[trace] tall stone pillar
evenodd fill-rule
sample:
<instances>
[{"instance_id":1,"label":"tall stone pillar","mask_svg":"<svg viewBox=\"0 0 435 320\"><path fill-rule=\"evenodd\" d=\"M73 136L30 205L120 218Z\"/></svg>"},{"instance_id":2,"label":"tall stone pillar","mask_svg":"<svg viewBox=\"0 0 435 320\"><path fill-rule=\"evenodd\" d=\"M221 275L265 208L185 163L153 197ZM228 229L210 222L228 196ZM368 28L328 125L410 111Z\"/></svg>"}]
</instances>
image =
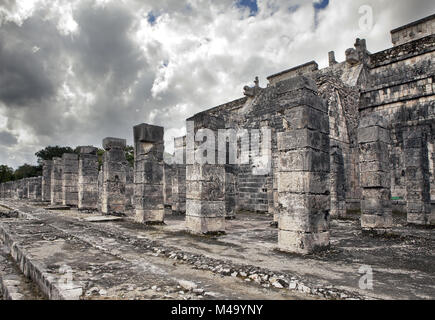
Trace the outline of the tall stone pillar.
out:
<instances>
[{"instance_id":1,"label":"tall stone pillar","mask_svg":"<svg viewBox=\"0 0 435 320\"><path fill-rule=\"evenodd\" d=\"M361 217L361 226L363 230L367 230L383 232L392 227L391 181L389 163L389 156L390 134L388 128L388 124L384 118L378 115L373 114L360 120L360 124L358 130L358 138L360 157L360 185L362 189L362 193L361 208L362 212Z\"/></svg>"},{"instance_id":2,"label":"tall stone pillar","mask_svg":"<svg viewBox=\"0 0 435 320\"><path fill-rule=\"evenodd\" d=\"M24 178L20 181L22 181L23 199L28 199L28 182L27 178ZM10 198L12 198L12 188L10 191Z\"/></svg>"},{"instance_id":3,"label":"tall stone pillar","mask_svg":"<svg viewBox=\"0 0 435 320\"><path fill-rule=\"evenodd\" d=\"M330 211L331 217L340 218L346 217L346 184L344 162L343 154L341 148L338 146L332 146L330 153L330 163L331 167L330 178L331 213Z\"/></svg>"},{"instance_id":4,"label":"tall stone pillar","mask_svg":"<svg viewBox=\"0 0 435 320\"><path fill-rule=\"evenodd\" d=\"M30 200L37 201L41 200L41 191L42 181L42 177L31 177L33 178L28 178L27 182L28 188L28 199Z\"/></svg>"},{"instance_id":5,"label":"tall stone pillar","mask_svg":"<svg viewBox=\"0 0 435 320\"><path fill-rule=\"evenodd\" d=\"M174 175L172 181L172 209L173 213L178 214L185 214L186 210L186 137L174 138L175 159L174 168Z\"/></svg>"},{"instance_id":6,"label":"tall stone pillar","mask_svg":"<svg viewBox=\"0 0 435 320\"><path fill-rule=\"evenodd\" d=\"M62 204L62 159L60 158L55 157L53 160L52 170L51 177L51 205L57 205Z\"/></svg>"},{"instance_id":7,"label":"tall stone pillar","mask_svg":"<svg viewBox=\"0 0 435 320\"><path fill-rule=\"evenodd\" d=\"M225 206L225 164L219 164L218 141L218 130L226 127L223 119L208 115L200 114L188 120L194 122L195 141L191 146L188 141L186 151L188 156L188 160L192 160L189 154L195 153L195 157L194 161L187 161L186 172L186 227L189 232L196 234L203 234L224 232L226 211ZM204 145L209 145L209 149L203 150ZM207 136L207 141L202 140ZM203 158L206 154L207 161Z\"/></svg>"},{"instance_id":8,"label":"tall stone pillar","mask_svg":"<svg viewBox=\"0 0 435 320\"><path fill-rule=\"evenodd\" d=\"M134 133L135 151L135 173L134 177L135 187L135 201L136 221L140 223L162 223L164 220L164 185L163 181L164 177L164 164L163 160L164 146L164 128L162 127L145 124L140 124L133 128Z\"/></svg>"},{"instance_id":9,"label":"tall stone pillar","mask_svg":"<svg viewBox=\"0 0 435 320\"><path fill-rule=\"evenodd\" d=\"M51 160L44 160L43 163L42 187L42 201L51 201L51 176L53 161Z\"/></svg>"},{"instance_id":10,"label":"tall stone pillar","mask_svg":"<svg viewBox=\"0 0 435 320\"><path fill-rule=\"evenodd\" d=\"M62 155L62 204L66 206L77 207L78 205L78 155L71 153L66 153Z\"/></svg>"},{"instance_id":11,"label":"tall stone pillar","mask_svg":"<svg viewBox=\"0 0 435 320\"><path fill-rule=\"evenodd\" d=\"M285 131L277 134L279 156L278 161L278 191L279 219L278 248L283 251L293 253L306 254L329 246L330 237L329 228L329 213L330 207L329 184L330 165L329 152L330 143L329 134L329 122L327 108L317 94L316 84L310 79L303 77L298 77L282 83L282 87L287 86L287 91L293 93L289 96L295 100L288 103L290 107L284 111L283 119Z\"/></svg>"},{"instance_id":12,"label":"tall stone pillar","mask_svg":"<svg viewBox=\"0 0 435 320\"><path fill-rule=\"evenodd\" d=\"M98 168L99 166L97 153L98 149L92 146L85 146L79 147L79 151L78 182L78 210L97 210L98 200L98 175L99 173Z\"/></svg>"},{"instance_id":13,"label":"tall stone pillar","mask_svg":"<svg viewBox=\"0 0 435 320\"><path fill-rule=\"evenodd\" d=\"M125 155L126 139L110 138L105 138L103 141L103 147L106 151L103 158L103 185L101 207L102 214L125 214L126 208L126 199L125 195L126 191L126 169L128 165Z\"/></svg>"},{"instance_id":14,"label":"tall stone pillar","mask_svg":"<svg viewBox=\"0 0 435 320\"><path fill-rule=\"evenodd\" d=\"M427 134L424 127L405 127L403 134L405 162L406 199L407 205L407 222L413 224L424 225L430 223L431 210L430 187L430 179L428 153L427 140Z\"/></svg>"},{"instance_id":15,"label":"tall stone pillar","mask_svg":"<svg viewBox=\"0 0 435 320\"><path fill-rule=\"evenodd\" d=\"M23 189L23 180L18 180L20 181L15 181L16 193L17 199L22 199L24 198Z\"/></svg>"}]
</instances>

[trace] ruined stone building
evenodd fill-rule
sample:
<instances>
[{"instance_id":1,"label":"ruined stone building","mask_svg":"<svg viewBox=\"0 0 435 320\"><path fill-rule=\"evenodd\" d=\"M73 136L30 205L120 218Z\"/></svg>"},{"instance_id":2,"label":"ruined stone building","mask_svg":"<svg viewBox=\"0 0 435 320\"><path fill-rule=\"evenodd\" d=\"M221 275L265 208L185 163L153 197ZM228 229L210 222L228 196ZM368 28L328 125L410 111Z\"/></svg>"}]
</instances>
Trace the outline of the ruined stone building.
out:
<instances>
[{"instance_id":1,"label":"ruined stone building","mask_svg":"<svg viewBox=\"0 0 435 320\"><path fill-rule=\"evenodd\" d=\"M254 87L244 87L244 97L202 112L187 119L187 126L195 135L175 139L175 164L163 163L163 128L144 124L134 126L135 160L134 172L129 168L123 152L126 143L125 139L107 138L102 142L105 150L103 167L99 174L95 148L83 147L79 156L68 154L44 163L43 178L1 184L1 197L50 201L52 205L66 205L101 211L105 214L120 214L134 210L136 221L142 223L162 223L165 213L186 214L186 229L194 233L217 233L225 231L225 220L238 216L236 212L247 211L272 214L279 229L278 247L284 251L307 253L317 248L329 245L329 221L331 217L341 218L361 212L361 227L368 230L385 231L391 227L393 210L406 211L408 223L423 225L432 224L435 218L431 212L431 199L435 201L435 157L434 140L435 130L434 67L435 47L435 14L391 31L393 47L377 53L369 53L365 39L359 39L345 52L346 60L338 63L333 52L329 52L329 66L320 70L315 60L269 76L267 87L261 87L257 77ZM207 150L207 155L216 164L198 163L192 157L200 148L204 137L213 142L214 150ZM221 140L218 131L232 129L239 134L235 141ZM252 150L252 141L266 143L269 138L264 128L271 129L270 148ZM238 147L237 155L226 152L223 156L217 149L222 142L226 148L232 143ZM202 129L209 129L215 136L207 136ZM248 159L242 159L243 151L247 151Z\"/></svg>"}]
</instances>

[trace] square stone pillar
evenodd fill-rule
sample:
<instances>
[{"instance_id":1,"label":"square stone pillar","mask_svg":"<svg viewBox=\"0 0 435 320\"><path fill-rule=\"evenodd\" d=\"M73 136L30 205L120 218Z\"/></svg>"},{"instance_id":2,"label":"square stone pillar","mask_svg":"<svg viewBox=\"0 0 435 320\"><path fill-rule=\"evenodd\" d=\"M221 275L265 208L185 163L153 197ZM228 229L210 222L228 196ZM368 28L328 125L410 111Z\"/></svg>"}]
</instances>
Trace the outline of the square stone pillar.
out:
<instances>
[{"instance_id":1,"label":"square stone pillar","mask_svg":"<svg viewBox=\"0 0 435 320\"><path fill-rule=\"evenodd\" d=\"M331 165L330 180L331 212L330 211L331 217L340 218L346 217L346 180L345 175L344 160L342 151L339 146L332 146L330 153L330 167Z\"/></svg>"},{"instance_id":2,"label":"square stone pillar","mask_svg":"<svg viewBox=\"0 0 435 320\"><path fill-rule=\"evenodd\" d=\"M225 218L226 214L225 203L225 164L219 164L218 139L218 130L226 127L223 119L204 114L199 114L188 121L194 121L194 142L190 145L188 140L186 151L188 160L194 160L193 162L189 161L186 166L186 229L190 232L196 234L207 234L220 233L225 231ZM207 135L207 141L214 141L214 146L206 151L200 147L205 145L202 139L198 139L198 133ZM205 153L211 159L212 164L206 162L203 158ZM214 153L214 157L209 156L208 152ZM195 155L194 159L190 158L193 153Z\"/></svg>"},{"instance_id":3,"label":"square stone pillar","mask_svg":"<svg viewBox=\"0 0 435 320\"><path fill-rule=\"evenodd\" d=\"M98 204L97 208L99 212L102 212L102 206L103 188L103 172L102 167L98 175Z\"/></svg>"},{"instance_id":4,"label":"square stone pillar","mask_svg":"<svg viewBox=\"0 0 435 320\"><path fill-rule=\"evenodd\" d=\"M98 210L98 175L99 173L98 168L99 166L97 153L98 149L92 146L84 146L79 148L79 156L78 179L78 210Z\"/></svg>"},{"instance_id":5,"label":"square stone pillar","mask_svg":"<svg viewBox=\"0 0 435 320\"><path fill-rule=\"evenodd\" d=\"M78 207L78 155L74 153L66 153L62 155L62 204L65 206Z\"/></svg>"},{"instance_id":6,"label":"square stone pillar","mask_svg":"<svg viewBox=\"0 0 435 320\"><path fill-rule=\"evenodd\" d=\"M27 178L24 178L20 181L22 181L23 199L28 199L28 182ZM12 188L10 191L10 198L12 198L13 197Z\"/></svg>"},{"instance_id":7,"label":"square stone pillar","mask_svg":"<svg viewBox=\"0 0 435 320\"><path fill-rule=\"evenodd\" d=\"M306 254L328 247L330 242L329 223L330 199L329 181L330 165L329 150L330 146L329 131L329 121L327 109L318 95L315 83L310 79L303 77L297 77L282 83L282 87L286 86L290 96L294 101L288 102L289 107L284 110L283 120L285 132L278 133L277 137L278 149L278 200L279 220L278 247L281 251L293 253Z\"/></svg>"},{"instance_id":8,"label":"square stone pillar","mask_svg":"<svg viewBox=\"0 0 435 320\"><path fill-rule=\"evenodd\" d=\"M430 188L430 178L428 152L427 141L427 134L424 127L406 127L403 132L403 137L405 161L406 200L407 212L407 219L408 223L420 225L430 224L431 209Z\"/></svg>"},{"instance_id":9,"label":"square stone pillar","mask_svg":"<svg viewBox=\"0 0 435 320\"><path fill-rule=\"evenodd\" d=\"M186 136L182 137L174 138L175 159L174 168L174 175L172 181L172 212L175 214L185 214L186 210Z\"/></svg>"},{"instance_id":10,"label":"square stone pillar","mask_svg":"<svg viewBox=\"0 0 435 320\"><path fill-rule=\"evenodd\" d=\"M40 201L41 199L41 197L42 177L31 177L33 178L28 178L28 198L31 200L36 201Z\"/></svg>"},{"instance_id":11,"label":"square stone pillar","mask_svg":"<svg viewBox=\"0 0 435 320\"><path fill-rule=\"evenodd\" d=\"M101 210L103 214L125 214L126 208L126 199L125 195L126 191L126 174L128 163L125 156L126 139L110 138L105 138L103 141L103 147L106 151L103 157L102 180L103 178L102 187L103 185L101 205Z\"/></svg>"},{"instance_id":12,"label":"square stone pillar","mask_svg":"<svg viewBox=\"0 0 435 320\"><path fill-rule=\"evenodd\" d=\"M125 193L126 199L126 208L129 210L134 210L134 191L135 187L134 182L134 167L133 169L130 165L126 167L126 195Z\"/></svg>"},{"instance_id":13,"label":"square stone pillar","mask_svg":"<svg viewBox=\"0 0 435 320\"><path fill-rule=\"evenodd\" d=\"M358 130L358 138L360 157L360 185L362 189L361 212L361 226L363 230L372 231L383 232L391 228L392 223L391 184L390 168L389 165L389 147L391 142L390 133L388 129L388 124L384 118L378 115L374 114L360 120L360 124Z\"/></svg>"},{"instance_id":14,"label":"square stone pillar","mask_svg":"<svg viewBox=\"0 0 435 320\"><path fill-rule=\"evenodd\" d=\"M136 221L140 223L162 223L164 220L164 181L164 164L163 160L164 146L164 128L162 127L145 124L140 124L133 128L134 133L135 151L135 164L134 168L135 172L134 176L135 188L135 203Z\"/></svg>"},{"instance_id":15,"label":"square stone pillar","mask_svg":"<svg viewBox=\"0 0 435 320\"><path fill-rule=\"evenodd\" d=\"M55 157L53 160L52 170L51 177L51 205L57 205L62 204L62 159L60 158Z\"/></svg>"},{"instance_id":16,"label":"square stone pillar","mask_svg":"<svg viewBox=\"0 0 435 320\"><path fill-rule=\"evenodd\" d=\"M42 191L41 197L42 195L42 201L51 201L51 176L53 161L51 160L44 160L43 163L42 187Z\"/></svg>"}]
</instances>

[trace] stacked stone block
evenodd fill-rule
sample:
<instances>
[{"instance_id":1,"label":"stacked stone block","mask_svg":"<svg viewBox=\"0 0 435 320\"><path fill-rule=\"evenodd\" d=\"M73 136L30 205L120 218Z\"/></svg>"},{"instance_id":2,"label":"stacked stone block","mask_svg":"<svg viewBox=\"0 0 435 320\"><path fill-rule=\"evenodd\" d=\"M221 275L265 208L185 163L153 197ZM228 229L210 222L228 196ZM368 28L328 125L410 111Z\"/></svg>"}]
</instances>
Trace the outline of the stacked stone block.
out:
<instances>
[{"instance_id":1,"label":"stacked stone block","mask_svg":"<svg viewBox=\"0 0 435 320\"><path fill-rule=\"evenodd\" d=\"M331 217L340 218L346 217L346 189L345 172L343 154L341 148L338 146L332 146L330 154L330 163L331 167L330 180L331 210Z\"/></svg>"},{"instance_id":2,"label":"stacked stone block","mask_svg":"<svg viewBox=\"0 0 435 320\"><path fill-rule=\"evenodd\" d=\"M42 187L42 192L41 197L42 195L42 201L47 201L47 202L51 201L51 176L53 161L51 160L44 160L43 163Z\"/></svg>"},{"instance_id":3,"label":"stacked stone block","mask_svg":"<svg viewBox=\"0 0 435 320\"><path fill-rule=\"evenodd\" d=\"M427 134L424 126L406 128L403 133L403 138L405 162L406 199L407 217L408 223L420 225L430 224L431 209L430 186L430 178L428 152L427 141Z\"/></svg>"},{"instance_id":4,"label":"stacked stone block","mask_svg":"<svg viewBox=\"0 0 435 320\"><path fill-rule=\"evenodd\" d=\"M214 139L215 145L214 155L215 155L213 164L201 161L199 146L203 144L203 141L196 141L191 145L188 144L186 149L187 155L191 154L195 154L194 162L188 161L186 168L186 228L190 233L198 234L219 233L225 231L225 218L226 214L225 203L225 164L219 164L218 154L218 130L225 128L224 120L220 118L204 114L200 114L188 120L194 121L194 130L195 136L200 129L208 129L213 131L213 137L207 137L207 139ZM211 152L211 149L206 152Z\"/></svg>"},{"instance_id":5,"label":"stacked stone block","mask_svg":"<svg viewBox=\"0 0 435 320\"><path fill-rule=\"evenodd\" d=\"M160 223L164 221L164 181L164 164L163 160L164 146L163 137L164 139L164 131L163 127L154 126L146 124L141 124L134 127L135 157L134 175L135 191L135 203L136 221L140 223Z\"/></svg>"},{"instance_id":6,"label":"stacked stone block","mask_svg":"<svg viewBox=\"0 0 435 320\"><path fill-rule=\"evenodd\" d=\"M98 168L99 166L97 153L98 149L92 146L84 146L79 148L78 180L78 210L98 210L98 175L99 173Z\"/></svg>"},{"instance_id":7,"label":"stacked stone block","mask_svg":"<svg viewBox=\"0 0 435 320\"><path fill-rule=\"evenodd\" d=\"M66 153L62 155L62 204L65 206L78 207L78 155L74 153Z\"/></svg>"},{"instance_id":8,"label":"stacked stone block","mask_svg":"<svg viewBox=\"0 0 435 320\"><path fill-rule=\"evenodd\" d=\"M101 204L101 210L103 214L125 214L126 208L126 199L125 195L126 193L127 171L128 163L125 156L126 139L110 138L105 138L103 141L103 147L106 151L103 157L102 191Z\"/></svg>"},{"instance_id":9,"label":"stacked stone block","mask_svg":"<svg viewBox=\"0 0 435 320\"><path fill-rule=\"evenodd\" d=\"M99 212L102 212L102 206L103 188L103 170L100 170L98 176L98 206L97 208Z\"/></svg>"},{"instance_id":10,"label":"stacked stone block","mask_svg":"<svg viewBox=\"0 0 435 320\"><path fill-rule=\"evenodd\" d=\"M174 138L175 159L174 168L174 174L172 180L172 212L176 214L185 214L186 210L186 137Z\"/></svg>"},{"instance_id":11,"label":"stacked stone block","mask_svg":"<svg viewBox=\"0 0 435 320\"><path fill-rule=\"evenodd\" d=\"M285 110L283 118L286 122L285 131L277 134L278 146L278 195L279 223L278 246L280 250L293 253L306 254L329 246L329 212L330 208L329 181L330 168L329 149L330 144L329 135L329 122L327 109L318 96L315 83L310 79L303 77L296 77L285 84L293 95L294 101L289 108ZM307 96L311 96L313 98L302 100Z\"/></svg>"},{"instance_id":12,"label":"stacked stone block","mask_svg":"<svg viewBox=\"0 0 435 320\"><path fill-rule=\"evenodd\" d=\"M28 187L27 178L25 178L21 180L22 191L23 199L28 199ZM13 194L12 187L9 191L10 195L10 198L13 198Z\"/></svg>"},{"instance_id":13,"label":"stacked stone block","mask_svg":"<svg viewBox=\"0 0 435 320\"><path fill-rule=\"evenodd\" d=\"M57 205L62 204L62 159L60 158L55 157L54 159L53 157L53 163L51 177L51 205Z\"/></svg>"},{"instance_id":14,"label":"stacked stone block","mask_svg":"<svg viewBox=\"0 0 435 320\"><path fill-rule=\"evenodd\" d=\"M387 123L383 117L373 114L361 119L358 131L358 138L360 157L360 185L362 189L361 212L361 226L363 230L367 230L381 232L388 230L392 225L391 183L389 159L390 134Z\"/></svg>"},{"instance_id":15,"label":"stacked stone block","mask_svg":"<svg viewBox=\"0 0 435 320\"><path fill-rule=\"evenodd\" d=\"M28 197L29 200L37 201L41 200L41 197L42 177L33 177L27 179L27 183Z\"/></svg>"}]
</instances>

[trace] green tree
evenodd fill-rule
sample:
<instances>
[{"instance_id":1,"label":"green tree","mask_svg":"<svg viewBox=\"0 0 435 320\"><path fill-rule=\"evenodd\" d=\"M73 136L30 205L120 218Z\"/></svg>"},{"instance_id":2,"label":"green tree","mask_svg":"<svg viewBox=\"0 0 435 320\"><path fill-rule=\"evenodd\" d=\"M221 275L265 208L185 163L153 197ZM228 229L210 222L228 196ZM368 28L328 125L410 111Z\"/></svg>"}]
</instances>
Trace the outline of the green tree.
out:
<instances>
[{"instance_id":1,"label":"green tree","mask_svg":"<svg viewBox=\"0 0 435 320\"><path fill-rule=\"evenodd\" d=\"M74 150L70 147L50 146L47 147L35 153L36 157L37 156L38 160L37 160L39 165L42 165L43 160L51 160L55 157L61 157L65 153L74 153Z\"/></svg>"},{"instance_id":2,"label":"green tree","mask_svg":"<svg viewBox=\"0 0 435 320\"><path fill-rule=\"evenodd\" d=\"M35 166L27 164L25 164L21 166L14 172L14 179L17 180L30 177L37 177L42 175L42 166Z\"/></svg>"},{"instance_id":3,"label":"green tree","mask_svg":"<svg viewBox=\"0 0 435 320\"><path fill-rule=\"evenodd\" d=\"M105 152L105 150L103 149L98 149L97 153L99 166L100 171L103 163L103 156Z\"/></svg>"},{"instance_id":4,"label":"green tree","mask_svg":"<svg viewBox=\"0 0 435 320\"><path fill-rule=\"evenodd\" d=\"M0 183L9 182L7 181L12 181L14 177L14 172L13 168L11 168L5 165L0 165Z\"/></svg>"}]
</instances>

